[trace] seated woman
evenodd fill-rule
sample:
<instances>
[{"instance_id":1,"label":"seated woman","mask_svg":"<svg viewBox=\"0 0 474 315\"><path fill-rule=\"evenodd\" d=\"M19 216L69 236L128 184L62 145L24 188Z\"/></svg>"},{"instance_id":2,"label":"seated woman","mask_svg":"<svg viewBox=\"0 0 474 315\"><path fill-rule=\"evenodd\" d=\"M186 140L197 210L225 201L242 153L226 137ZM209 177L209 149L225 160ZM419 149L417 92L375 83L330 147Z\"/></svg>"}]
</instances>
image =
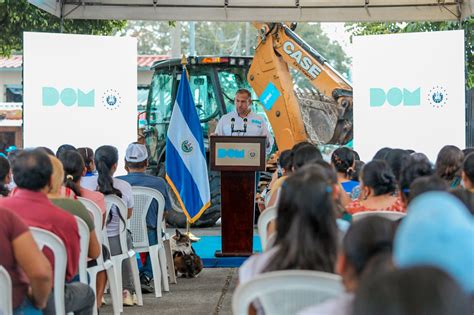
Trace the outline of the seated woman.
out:
<instances>
[{"instance_id":1,"label":"seated woman","mask_svg":"<svg viewBox=\"0 0 474 315\"><path fill-rule=\"evenodd\" d=\"M14 314L43 314L40 310L46 306L52 286L52 271L50 263L39 249L29 229L18 216L9 210L0 208L0 265L6 269L10 276L12 283L12 290Z\"/></svg>"},{"instance_id":2,"label":"seated woman","mask_svg":"<svg viewBox=\"0 0 474 315\"><path fill-rule=\"evenodd\" d=\"M239 268L239 283L245 283L261 273L279 270L290 270L294 269L305 270L312 270L333 273L337 254L337 230L332 190L321 167L306 166L297 171L286 179L281 188L281 196L278 204L277 233L274 247L263 253L252 256ZM262 313L261 308L257 305L257 309Z\"/></svg>"},{"instance_id":3,"label":"seated woman","mask_svg":"<svg viewBox=\"0 0 474 315\"><path fill-rule=\"evenodd\" d=\"M50 189L48 196L52 203L70 213L73 215L78 217L85 221L88 226L90 233L88 257L94 259L98 257L100 253L100 247L95 232L94 234L95 228L93 220L89 212L82 203L76 200L65 198L60 193L64 177L64 173L62 163L55 156L48 155L53 167L52 179Z\"/></svg>"},{"instance_id":4,"label":"seated woman","mask_svg":"<svg viewBox=\"0 0 474 315\"><path fill-rule=\"evenodd\" d=\"M71 189L78 197L82 197L93 201L100 209L102 213L102 224L105 224L105 218L106 208L104 196L103 194L97 191L92 191L80 186L81 180L88 170L84 163L82 156L77 151L67 151L62 153L59 158L62 163L64 171L64 182L65 186ZM102 271L97 274L96 293L97 294L96 299L98 309L102 304L104 291L107 280L105 271ZM104 256L109 257L108 253L104 252ZM90 264L94 264L92 261Z\"/></svg>"},{"instance_id":5,"label":"seated woman","mask_svg":"<svg viewBox=\"0 0 474 315\"><path fill-rule=\"evenodd\" d=\"M463 152L457 147L452 145L447 145L442 148L438 154L435 165L436 173L439 177L443 179L448 183L450 188L454 188L458 187L461 183L461 178L462 170L463 166L464 156Z\"/></svg>"},{"instance_id":6,"label":"seated woman","mask_svg":"<svg viewBox=\"0 0 474 315\"><path fill-rule=\"evenodd\" d=\"M87 171L87 168L84 163L83 159L79 153L75 151L67 151L61 154L59 158L62 163L65 175L64 180L64 185L72 190L78 197L82 197L90 200L97 204L101 211L105 216L106 208L104 196L101 192L94 191L81 187L81 182L83 178Z\"/></svg>"},{"instance_id":7,"label":"seated woman","mask_svg":"<svg viewBox=\"0 0 474 315\"><path fill-rule=\"evenodd\" d=\"M398 211L405 212L405 207L399 196L396 195L397 189L397 184L396 179L391 169L385 161L379 160L373 160L365 165L362 170L360 180L361 193L359 198L349 203L346 207L347 212L351 214L367 211L376 211L380 210L391 211Z\"/></svg>"},{"instance_id":8,"label":"seated woman","mask_svg":"<svg viewBox=\"0 0 474 315\"><path fill-rule=\"evenodd\" d=\"M299 315L351 315L352 303L354 298L354 294L362 277L371 277L376 273L380 273L395 268L392 262L391 255L396 226L395 223L383 217L374 216L363 219L352 224L344 238L342 248L339 253L336 265L336 272L341 275L346 292L337 298L331 299L302 311Z\"/></svg>"},{"instance_id":9,"label":"seated woman","mask_svg":"<svg viewBox=\"0 0 474 315\"><path fill-rule=\"evenodd\" d=\"M349 148L345 147L340 147L333 152L331 156L331 163L334 167L337 173L338 184L341 184L346 193L350 194L355 187L359 185L359 181L352 180L352 175L355 171L355 155L353 151Z\"/></svg>"},{"instance_id":10,"label":"seated woman","mask_svg":"<svg viewBox=\"0 0 474 315\"><path fill-rule=\"evenodd\" d=\"M83 176L83 179L81 180L81 184L84 188L95 191L97 187L93 185L96 184L97 176L97 172L94 159L94 152L91 148L87 147L83 147L76 149L83 159L86 168L86 172Z\"/></svg>"},{"instance_id":11,"label":"seated woman","mask_svg":"<svg viewBox=\"0 0 474 315\"><path fill-rule=\"evenodd\" d=\"M122 216L116 207L112 207L108 218L106 218L107 232L110 248L111 256L122 254L120 239L120 222L125 223L131 217L134 204L131 185L123 180L113 177L118 165L118 151L114 146L105 145L98 148L95 153L95 163L98 172L98 176L90 177L95 180L90 181L91 187L97 187L97 190L106 196L109 195L115 195L121 198L124 202L128 209L126 218ZM123 304L127 306L134 306L134 288L131 268L130 259L125 259L122 264ZM127 233L127 245L128 249L132 248L132 242L130 234Z\"/></svg>"},{"instance_id":12,"label":"seated woman","mask_svg":"<svg viewBox=\"0 0 474 315\"><path fill-rule=\"evenodd\" d=\"M372 278L365 278L355 296L352 315L418 315L422 314L437 315L455 314L458 315L472 315L469 298L455 280L440 269L426 266L417 266L419 267L404 268L390 272L381 274Z\"/></svg>"},{"instance_id":13,"label":"seated woman","mask_svg":"<svg viewBox=\"0 0 474 315\"><path fill-rule=\"evenodd\" d=\"M8 159L2 156L0 156L0 197L5 197L9 195L10 191L8 187L11 181L11 170L10 165Z\"/></svg>"},{"instance_id":14,"label":"seated woman","mask_svg":"<svg viewBox=\"0 0 474 315\"><path fill-rule=\"evenodd\" d=\"M292 172L297 170L305 165L318 160L323 160L321 153L318 148L314 145L310 143L306 142L301 142L293 146L291 150L291 162L289 161L287 172L287 175ZM279 178L273 186L272 193L268 203L268 207L273 206L277 204L280 196L280 192L281 186L284 182L288 176Z\"/></svg>"}]
</instances>

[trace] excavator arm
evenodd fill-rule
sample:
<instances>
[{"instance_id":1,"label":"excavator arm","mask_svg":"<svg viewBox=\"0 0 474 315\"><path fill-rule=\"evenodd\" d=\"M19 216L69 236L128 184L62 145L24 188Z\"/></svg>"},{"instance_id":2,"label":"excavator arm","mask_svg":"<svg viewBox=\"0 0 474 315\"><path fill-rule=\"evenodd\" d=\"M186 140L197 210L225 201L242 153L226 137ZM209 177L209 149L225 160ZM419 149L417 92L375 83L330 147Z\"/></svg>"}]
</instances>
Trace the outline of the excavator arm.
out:
<instances>
[{"instance_id":1,"label":"excavator arm","mask_svg":"<svg viewBox=\"0 0 474 315\"><path fill-rule=\"evenodd\" d=\"M345 143L352 138L352 88L349 82L332 68L320 54L303 40L286 25L282 23L255 23L254 25L259 31L259 38L252 64L249 71L248 80L255 92L259 95L273 129L276 141L280 150L288 149L298 142L312 140L321 143ZM334 104L319 109L325 110L325 114L332 123L322 124L320 120L321 115L315 115L316 119L308 119L309 114L301 109L301 101L295 92L292 75L289 70L290 66L302 73L317 90L325 96L326 103L330 102ZM316 139L307 135L309 130L321 134L326 133L326 140L316 135ZM325 130L331 128L335 130Z\"/></svg>"}]
</instances>

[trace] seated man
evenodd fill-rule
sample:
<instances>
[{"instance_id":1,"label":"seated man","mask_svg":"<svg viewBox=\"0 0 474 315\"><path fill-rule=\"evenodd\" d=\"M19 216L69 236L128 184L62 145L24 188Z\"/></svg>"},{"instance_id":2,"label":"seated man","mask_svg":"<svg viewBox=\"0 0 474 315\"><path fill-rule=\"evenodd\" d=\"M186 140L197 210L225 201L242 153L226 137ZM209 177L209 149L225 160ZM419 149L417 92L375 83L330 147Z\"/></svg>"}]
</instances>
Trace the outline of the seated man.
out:
<instances>
[{"instance_id":1,"label":"seated man","mask_svg":"<svg viewBox=\"0 0 474 315\"><path fill-rule=\"evenodd\" d=\"M146 167L148 166L148 155L146 147L143 144L133 143L127 147L125 158L125 167L128 173L128 175L118 177L118 178L126 181L132 186L141 186L151 188L161 192L165 200L165 211L171 209L170 199L167 190L167 183L161 178L145 174ZM157 202L153 201L148 210L146 219L148 230L148 237L151 245L157 244L158 240L158 231L160 227L157 222L158 206ZM150 285L153 278L151 263L147 253L147 257L145 265L140 270L140 278L142 285L142 291L145 292L152 293L154 288Z\"/></svg>"},{"instance_id":2,"label":"seated man","mask_svg":"<svg viewBox=\"0 0 474 315\"><path fill-rule=\"evenodd\" d=\"M0 265L6 269L10 276L12 283L13 307L15 314L41 314L40 309L43 309L46 305L52 284L52 273L50 263L37 246L30 231L23 221L14 213L1 207L0 212Z\"/></svg>"},{"instance_id":3,"label":"seated man","mask_svg":"<svg viewBox=\"0 0 474 315\"><path fill-rule=\"evenodd\" d=\"M17 187L12 196L0 199L0 206L11 210L21 218L27 226L41 228L52 232L62 240L66 248L67 258L66 281L70 281L77 275L80 250L80 238L76 221L73 215L52 204L47 197L50 187L52 172L52 165L44 150L23 150L15 159L12 166L13 173ZM94 294L90 286L77 282L65 284L64 295L66 313L71 312L78 314L91 314L94 303ZM51 293L46 307L43 311L44 314L55 314L54 303L54 295ZM54 269L54 258L50 250L45 250L46 255Z\"/></svg>"}]
</instances>

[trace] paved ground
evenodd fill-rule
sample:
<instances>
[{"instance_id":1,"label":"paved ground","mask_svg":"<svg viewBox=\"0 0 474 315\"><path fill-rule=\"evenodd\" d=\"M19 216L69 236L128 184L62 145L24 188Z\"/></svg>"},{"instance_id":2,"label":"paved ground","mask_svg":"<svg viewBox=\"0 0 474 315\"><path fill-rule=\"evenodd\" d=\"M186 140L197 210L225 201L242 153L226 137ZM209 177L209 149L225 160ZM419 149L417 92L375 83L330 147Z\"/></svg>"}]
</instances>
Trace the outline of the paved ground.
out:
<instances>
[{"instance_id":1,"label":"paved ground","mask_svg":"<svg viewBox=\"0 0 474 315\"><path fill-rule=\"evenodd\" d=\"M124 307L124 314L149 314L172 315L180 314L189 315L232 315L231 303L234 290L238 281L238 268L207 268L200 273L197 278L192 279L178 278L178 284L170 284L170 292L163 292L162 298L155 298L153 294L144 294L144 306ZM192 227L191 231L195 236L199 237L204 235L209 236L221 235L221 226L216 227L200 229ZM101 308L100 314L113 314L113 310L108 296L105 297L109 303ZM175 228L168 228L167 231L172 236L175 232ZM182 233L186 229L180 229ZM255 227L255 234L258 234Z\"/></svg>"},{"instance_id":2,"label":"paved ground","mask_svg":"<svg viewBox=\"0 0 474 315\"><path fill-rule=\"evenodd\" d=\"M179 314L206 315L210 314L215 315L232 315L231 306L232 294L237 283L237 269L233 268L212 268L210 269L204 269L198 277L193 279L186 279L182 278L178 279L178 284L170 284L170 292L164 292L163 297L159 298L155 298L153 294L144 294L144 307L124 307L124 314L153 314L174 315ZM113 314L111 302L101 308L100 314ZM110 298L106 295L106 299Z\"/></svg>"}]
</instances>

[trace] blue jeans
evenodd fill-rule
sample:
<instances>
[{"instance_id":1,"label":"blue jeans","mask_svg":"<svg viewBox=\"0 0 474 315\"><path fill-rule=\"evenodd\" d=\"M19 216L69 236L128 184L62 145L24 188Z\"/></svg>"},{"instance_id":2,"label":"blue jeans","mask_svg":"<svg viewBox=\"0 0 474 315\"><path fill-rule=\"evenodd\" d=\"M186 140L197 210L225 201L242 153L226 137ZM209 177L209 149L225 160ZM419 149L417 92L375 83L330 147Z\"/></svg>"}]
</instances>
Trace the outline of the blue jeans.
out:
<instances>
[{"instance_id":1,"label":"blue jeans","mask_svg":"<svg viewBox=\"0 0 474 315\"><path fill-rule=\"evenodd\" d=\"M145 274L148 278L152 279L153 277L153 273L152 269L151 260L149 256L149 253L147 253L147 258L145 264L140 268L140 272L141 274ZM158 243L158 239L157 229L152 229L148 228L147 231L149 243L151 245L155 245Z\"/></svg>"},{"instance_id":2,"label":"blue jeans","mask_svg":"<svg viewBox=\"0 0 474 315\"><path fill-rule=\"evenodd\" d=\"M16 308L14 310L14 315L39 315L43 314L42 311L36 308L26 296L25 298L21 304Z\"/></svg>"}]
</instances>

